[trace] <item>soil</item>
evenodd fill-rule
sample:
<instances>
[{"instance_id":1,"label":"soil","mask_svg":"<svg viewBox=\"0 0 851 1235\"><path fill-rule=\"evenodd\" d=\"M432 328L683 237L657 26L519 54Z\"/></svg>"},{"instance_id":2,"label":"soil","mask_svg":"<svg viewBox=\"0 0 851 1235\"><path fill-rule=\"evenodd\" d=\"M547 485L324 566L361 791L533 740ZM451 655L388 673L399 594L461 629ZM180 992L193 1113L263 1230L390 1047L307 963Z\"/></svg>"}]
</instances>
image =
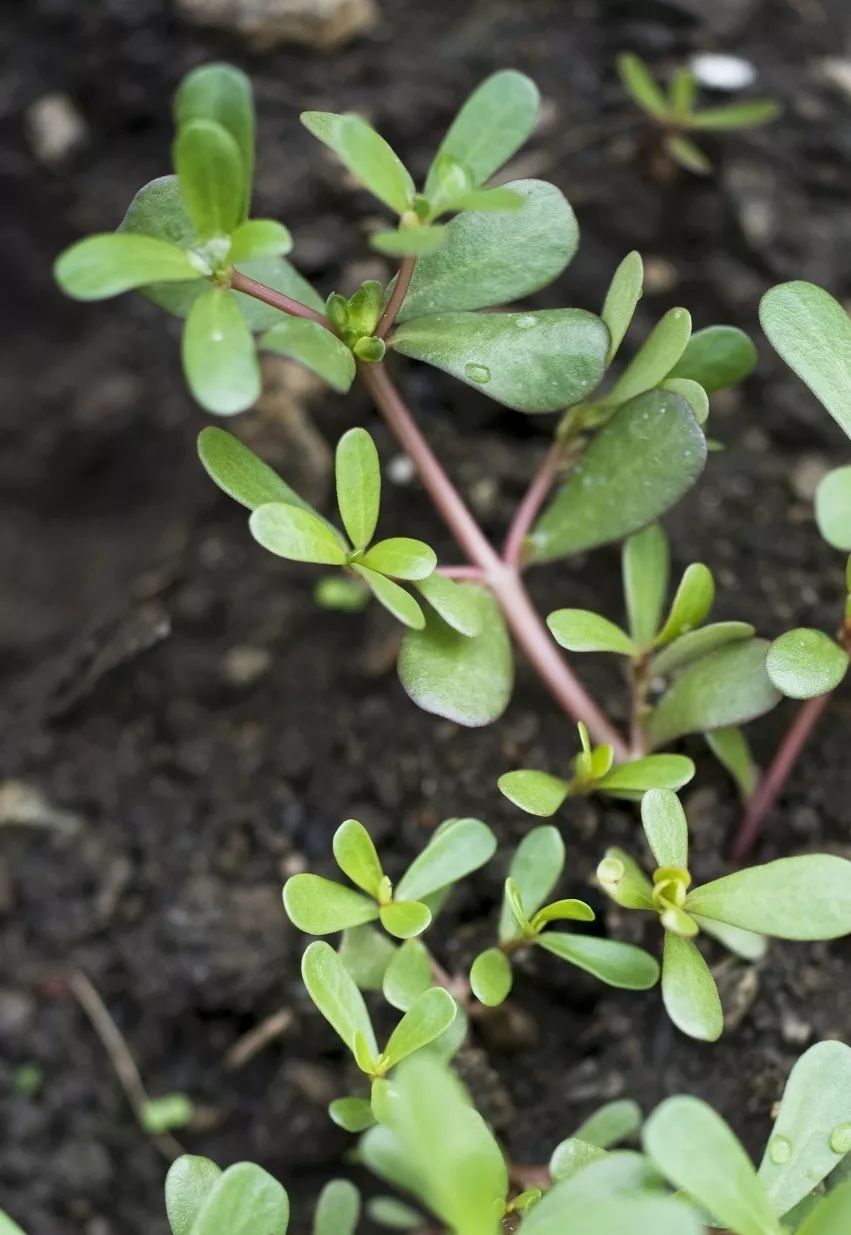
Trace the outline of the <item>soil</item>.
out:
<instances>
[{"instance_id":1,"label":"soil","mask_svg":"<svg viewBox=\"0 0 851 1235\"><path fill-rule=\"evenodd\" d=\"M393 671L396 629L379 611L344 617L314 607L312 570L288 566L256 549L239 509L215 492L195 460L194 437L205 422L179 377L177 327L139 297L86 307L63 300L50 280L51 257L79 234L112 228L138 185L166 169L172 89L189 66L223 55L245 66L256 83L260 125L259 209L293 228L296 260L323 291L351 287L373 267L359 227L370 201L352 193L296 121L300 107L362 108L420 172L459 100L491 68L512 64L533 74L545 96L544 121L516 170L553 179L571 197L584 233L574 265L537 303L599 306L614 264L632 247L645 253L650 277L639 329L676 302L690 307L697 326L728 320L756 333L759 294L784 277L809 277L848 297L851 99L824 69L851 39L846 0L525 0L521 3L384 0L380 24L343 50L322 56L294 47L253 54L229 36L189 25L163 0L31 0L2 10L6 63L0 117L7 357L2 379L0 666L0 914L0 1202L35 1235L158 1235L166 1230L161 1198L164 1158L137 1125L94 1031L58 975L80 968L93 982L128 1041L151 1094L185 1090L198 1103L197 1125L181 1134L187 1148L224 1162L253 1157L287 1182L300 1232L320 1183L338 1171L349 1139L329 1124L324 1105L352 1080L333 1035L306 1002L297 967L304 941L282 917L280 883L304 865L329 873L329 837L342 819L354 815L370 826L392 871L401 869L439 820L453 813L485 817L505 844L500 857L452 900L437 934L445 965L462 968L492 921L509 849L530 825L496 793L496 776L519 762L557 770L573 752L574 736L525 667L503 722L470 732L417 711L405 698ZM682 1090L708 1097L758 1153L789 1065L810 1042L849 1033L849 944L775 947L755 971L716 956L732 1027L716 1047L693 1043L670 1028L658 996L613 993L545 955L517 981L522 1035L479 1030L459 1062L515 1161L537 1162L597 1104L623 1093L649 1106ZM760 341L760 369L740 393L716 398L712 432L727 446L668 525L677 565L704 559L719 577L718 616L752 620L769 636L794 623L836 624L842 564L816 537L810 510L814 476L848 454L844 437ZM649 177L612 60L629 47L665 70L696 50L731 50L756 64L762 90L783 100L785 116L769 128L706 141L717 171L661 185ZM490 534L498 536L545 448L546 423L506 411L430 369L399 369L422 423ZM236 429L317 501L328 495L331 443L352 423L369 427L388 461L397 453L361 392L342 400L282 367L274 391ZM838 698L762 838L761 858L820 848L849 852L848 692ZM732 786L695 740L699 776L687 796L699 879L717 875L739 811ZM561 818L569 852L564 894L582 893L605 844L639 845L635 811L595 803L573 805ZM620 614L618 559L613 549L532 575L533 593L545 612L564 603ZM48 168L33 156L22 117L37 98L66 93L86 123L86 141ZM447 562L456 554L416 482L391 467L386 526L429 539ZM225 1054L244 1033L283 1006L293 1012L288 1029L240 1071L228 1070ZM619 678L592 658L581 670L616 718L625 709ZM752 730L757 753L765 759L792 713L787 704ZM630 938L636 926L599 902L602 931ZM36 1093L23 1094L23 1064L41 1069Z\"/></svg>"}]
</instances>

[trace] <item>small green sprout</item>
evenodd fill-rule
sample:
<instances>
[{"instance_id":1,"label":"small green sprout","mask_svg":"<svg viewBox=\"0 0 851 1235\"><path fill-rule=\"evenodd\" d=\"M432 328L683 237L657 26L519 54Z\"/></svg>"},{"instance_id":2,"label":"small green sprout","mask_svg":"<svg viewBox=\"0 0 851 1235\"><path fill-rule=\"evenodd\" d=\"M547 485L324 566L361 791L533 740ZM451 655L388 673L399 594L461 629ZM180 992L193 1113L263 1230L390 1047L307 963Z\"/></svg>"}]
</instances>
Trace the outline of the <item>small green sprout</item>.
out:
<instances>
[{"instance_id":1,"label":"small green sprout","mask_svg":"<svg viewBox=\"0 0 851 1235\"><path fill-rule=\"evenodd\" d=\"M686 135L695 132L719 132L754 127L777 119L781 109L775 101L768 99L704 108L696 108L698 80L690 68L680 68L673 76L667 91L656 82L645 62L633 53L623 53L617 60L618 73L624 89L650 120L658 135L663 153L673 163L696 174L706 174L712 170L712 164L701 149Z\"/></svg>"},{"instance_id":2,"label":"small green sprout","mask_svg":"<svg viewBox=\"0 0 851 1235\"><path fill-rule=\"evenodd\" d=\"M290 1210L287 1193L275 1179L260 1167L248 1162L239 1162L223 1171L208 1158L184 1154L173 1163L166 1178L165 1189L166 1210L173 1235L247 1235L251 1231L263 1231L265 1235L286 1235Z\"/></svg>"},{"instance_id":3,"label":"small green sprout","mask_svg":"<svg viewBox=\"0 0 851 1235\"><path fill-rule=\"evenodd\" d=\"M564 845L558 832L553 826L541 826L527 833L514 855L506 883L499 929L500 943L476 956L470 975L471 987L477 998L487 1006L497 1006L506 998L512 985L511 957L532 946L539 946L610 985L624 989L643 990L654 986L659 976L659 965L648 953L633 945L589 935L545 930L552 923L575 921L588 923L596 916L588 903L575 899L562 899L545 903L559 879L564 866L565 856Z\"/></svg>"},{"instance_id":4,"label":"small green sprout","mask_svg":"<svg viewBox=\"0 0 851 1235\"><path fill-rule=\"evenodd\" d=\"M144 1130L153 1135L161 1135L170 1131L188 1126L193 1119L193 1103L187 1095L177 1092L147 1101L141 1110L139 1118Z\"/></svg>"},{"instance_id":5,"label":"small green sprout","mask_svg":"<svg viewBox=\"0 0 851 1235\"><path fill-rule=\"evenodd\" d=\"M655 912L665 932L662 971L662 998L670 1018L686 1035L710 1041L717 1040L723 1029L723 1013L716 983L694 939L702 930L745 959L756 960L765 952L764 935L789 940L835 939L851 933L851 861L835 856L816 854L787 858L742 870L695 888L688 864L688 830L686 816L675 793L665 789L649 791L642 800L642 824L657 867L649 880L635 861L620 849L609 849L596 872L601 886L621 907Z\"/></svg>"},{"instance_id":6,"label":"small green sprout","mask_svg":"<svg viewBox=\"0 0 851 1235\"><path fill-rule=\"evenodd\" d=\"M652 788L680 789L693 778L695 770L692 760L685 756L673 754L653 754L614 765L612 748L607 745L593 748L586 726L580 722L578 728L582 751L573 759L570 778L563 779L542 771L522 769L504 774L499 778L498 787L511 802L530 814L546 817L554 815L568 797L598 792L612 797L639 801L645 791Z\"/></svg>"},{"instance_id":7,"label":"small green sprout","mask_svg":"<svg viewBox=\"0 0 851 1235\"><path fill-rule=\"evenodd\" d=\"M344 821L333 837L333 855L341 870L362 892L358 892L317 875L302 873L291 876L284 888L284 903L287 914L298 929L314 935L332 934L378 920L389 934L404 940L421 934L432 921L431 899L440 896L453 885L489 861L496 849L496 840L489 828L479 820L466 818L446 821L435 833L423 851L412 863L395 887L385 873L374 845L363 825L354 820Z\"/></svg>"}]
</instances>

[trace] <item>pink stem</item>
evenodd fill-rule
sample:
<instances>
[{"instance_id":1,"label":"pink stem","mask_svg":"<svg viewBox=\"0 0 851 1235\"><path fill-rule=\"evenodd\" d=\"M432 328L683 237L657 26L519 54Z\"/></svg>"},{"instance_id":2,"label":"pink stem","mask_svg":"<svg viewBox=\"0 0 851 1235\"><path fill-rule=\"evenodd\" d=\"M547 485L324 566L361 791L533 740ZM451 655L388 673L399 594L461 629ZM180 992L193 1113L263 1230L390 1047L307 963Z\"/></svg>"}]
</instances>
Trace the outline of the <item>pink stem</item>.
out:
<instances>
[{"instance_id":1,"label":"pink stem","mask_svg":"<svg viewBox=\"0 0 851 1235\"><path fill-rule=\"evenodd\" d=\"M416 257L410 256L404 258L401 263L394 288L376 327L374 334L379 338L385 338L390 331L401 308L408 291L416 262Z\"/></svg>"},{"instance_id":2,"label":"pink stem","mask_svg":"<svg viewBox=\"0 0 851 1235\"><path fill-rule=\"evenodd\" d=\"M330 331L330 326L324 315L297 300L235 270L231 272L230 285L232 289L254 297L290 315L316 321Z\"/></svg>"},{"instance_id":3,"label":"pink stem","mask_svg":"<svg viewBox=\"0 0 851 1235\"><path fill-rule=\"evenodd\" d=\"M469 565L450 565L437 567L438 573L452 579L477 581L483 579L483 573L480 567Z\"/></svg>"},{"instance_id":4,"label":"pink stem","mask_svg":"<svg viewBox=\"0 0 851 1235\"><path fill-rule=\"evenodd\" d=\"M516 511L508 532L503 549L503 559L508 564L517 568L521 565L527 535L542 505L554 483L564 454L563 442L556 440L552 445Z\"/></svg>"},{"instance_id":5,"label":"pink stem","mask_svg":"<svg viewBox=\"0 0 851 1235\"><path fill-rule=\"evenodd\" d=\"M734 840L731 852L731 860L738 864L744 863L750 855L757 838L764 818L774 806L807 742L832 698L832 692L807 700L798 710L796 717L784 736L770 765L762 777L748 805Z\"/></svg>"}]
</instances>

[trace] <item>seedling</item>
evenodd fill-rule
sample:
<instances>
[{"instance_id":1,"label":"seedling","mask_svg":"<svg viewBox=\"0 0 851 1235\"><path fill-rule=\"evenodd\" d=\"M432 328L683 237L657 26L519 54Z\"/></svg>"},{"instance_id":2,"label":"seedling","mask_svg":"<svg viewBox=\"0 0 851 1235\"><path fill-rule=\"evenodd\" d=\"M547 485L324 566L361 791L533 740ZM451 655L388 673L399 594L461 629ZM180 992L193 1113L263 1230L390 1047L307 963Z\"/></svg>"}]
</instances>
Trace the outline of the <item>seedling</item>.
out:
<instances>
[{"instance_id":1,"label":"seedling","mask_svg":"<svg viewBox=\"0 0 851 1235\"><path fill-rule=\"evenodd\" d=\"M529 947L538 946L610 985L624 989L644 990L654 986L659 976L659 965L649 954L633 945L589 935L547 930L549 925L566 922L593 922L596 916L588 904L578 899L561 899L544 904L562 874L565 858L564 844L557 829L544 825L529 832L514 854L506 884L499 928L499 944L479 954L472 966L470 981L473 993L485 1006L497 1006L509 995L513 980L510 958Z\"/></svg>"},{"instance_id":2,"label":"seedling","mask_svg":"<svg viewBox=\"0 0 851 1235\"><path fill-rule=\"evenodd\" d=\"M649 791L642 800L642 825L656 865L651 881L630 856L619 849L609 849L596 872L601 886L621 907L656 913L663 929L662 997L670 1019L687 1035L713 1042L723 1031L723 1013L715 979L694 940L701 930L746 960L756 960L764 953L764 935L787 940L833 939L851 932L851 862L840 857L817 854L786 858L737 872L694 888L688 865L688 828L685 814L675 793L663 789Z\"/></svg>"},{"instance_id":3,"label":"seedling","mask_svg":"<svg viewBox=\"0 0 851 1235\"><path fill-rule=\"evenodd\" d=\"M713 168L705 153L686 134L706 132L721 132L755 127L775 120L782 110L776 101L768 99L703 108L697 106L698 80L690 68L680 68L673 75L667 90L655 80L645 62L632 52L618 56L617 65L619 77L625 90L649 119L658 137L661 150L670 162L696 174L708 174Z\"/></svg>"}]
</instances>

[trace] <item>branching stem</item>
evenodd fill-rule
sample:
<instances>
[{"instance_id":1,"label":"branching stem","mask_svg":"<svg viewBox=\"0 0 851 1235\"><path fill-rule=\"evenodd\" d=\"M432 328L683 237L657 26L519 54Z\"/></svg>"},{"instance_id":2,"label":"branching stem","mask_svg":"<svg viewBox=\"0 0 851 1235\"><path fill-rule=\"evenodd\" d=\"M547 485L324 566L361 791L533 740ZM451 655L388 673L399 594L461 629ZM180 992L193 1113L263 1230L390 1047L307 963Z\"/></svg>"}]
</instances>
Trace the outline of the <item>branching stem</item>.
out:
<instances>
[{"instance_id":1,"label":"branching stem","mask_svg":"<svg viewBox=\"0 0 851 1235\"><path fill-rule=\"evenodd\" d=\"M416 258L410 255L402 260L393 290L375 329L375 336L384 339L391 329L407 294L415 266Z\"/></svg>"},{"instance_id":2,"label":"branching stem","mask_svg":"<svg viewBox=\"0 0 851 1235\"><path fill-rule=\"evenodd\" d=\"M242 292L290 315L315 321L329 329L330 327L324 315L293 298L233 269L230 279L230 289Z\"/></svg>"}]
</instances>

